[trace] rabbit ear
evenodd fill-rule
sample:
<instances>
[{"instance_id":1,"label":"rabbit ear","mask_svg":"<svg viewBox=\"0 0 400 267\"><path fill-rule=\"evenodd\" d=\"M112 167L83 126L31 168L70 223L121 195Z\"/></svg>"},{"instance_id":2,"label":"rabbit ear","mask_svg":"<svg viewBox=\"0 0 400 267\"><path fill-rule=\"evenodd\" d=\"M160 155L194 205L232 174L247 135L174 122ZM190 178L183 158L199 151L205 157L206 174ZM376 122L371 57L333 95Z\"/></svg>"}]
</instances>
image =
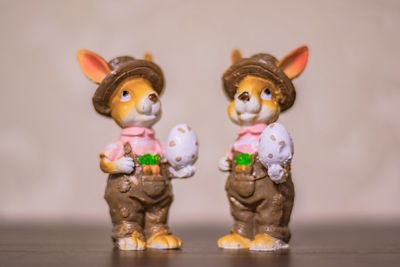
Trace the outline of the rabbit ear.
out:
<instances>
[{"instance_id":1,"label":"rabbit ear","mask_svg":"<svg viewBox=\"0 0 400 267\"><path fill-rule=\"evenodd\" d=\"M231 62L232 64L236 62L241 59L242 59L242 55L240 51L241 50L235 49L234 49L231 54Z\"/></svg>"},{"instance_id":2,"label":"rabbit ear","mask_svg":"<svg viewBox=\"0 0 400 267\"><path fill-rule=\"evenodd\" d=\"M100 83L111 70L109 66L105 60L101 57L95 53L91 51L83 49L82 49L78 51L77 55L78 61L83 72L89 79L98 84Z\"/></svg>"},{"instance_id":3,"label":"rabbit ear","mask_svg":"<svg viewBox=\"0 0 400 267\"><path fill-rule=\"evenodd\" d=\"M290 79L293 79L300 75L301 73L304 69L307 63L308 59L308 47L306 46L302 46L297 48L291 52L279 61L277 65L278 65Z\"/></svg>"},{"instance_id":4,"label":"rabbit ear","mask_svg":"<svg viewBox=\"0 0 400 267\"><path fill-rule=\"evenodd\" d=\"M149 61L153 61L153 55L151 53L147 52L144 54L144 59Z\"/></svg>"}]
</instances>

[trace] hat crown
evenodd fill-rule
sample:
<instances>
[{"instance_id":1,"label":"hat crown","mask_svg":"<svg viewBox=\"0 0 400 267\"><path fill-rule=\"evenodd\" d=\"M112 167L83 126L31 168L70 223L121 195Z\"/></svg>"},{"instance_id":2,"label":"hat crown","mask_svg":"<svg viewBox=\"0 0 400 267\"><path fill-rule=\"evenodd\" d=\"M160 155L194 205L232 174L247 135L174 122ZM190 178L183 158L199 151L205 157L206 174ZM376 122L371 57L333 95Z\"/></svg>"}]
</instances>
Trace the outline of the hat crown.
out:
<instances>
[{"instance_id":1,"label":"hat crown","mask_svg":"<svg viewBox=\"0 0 400 267\"><path fill-rule=\"evenodd\" d=\"M263 53L257 53L259 54L255 54L250 57L251 58L258 60L262 63L271 62L275 65L277 64L278 60L273 56L269 54Z\"/></svg>"},{"instance_id":2,"label":"hat crown","mask_svg":"<svg viewBox=\"0 0 400 267\"><path fill-rule=\"evenodd\" d=\"M120 56L112 59L108 62L108 64L112 69L116 69L125 64L126 63L130 62L135 60L136 59L130 56Z\"/></svg>"}]
</instances>

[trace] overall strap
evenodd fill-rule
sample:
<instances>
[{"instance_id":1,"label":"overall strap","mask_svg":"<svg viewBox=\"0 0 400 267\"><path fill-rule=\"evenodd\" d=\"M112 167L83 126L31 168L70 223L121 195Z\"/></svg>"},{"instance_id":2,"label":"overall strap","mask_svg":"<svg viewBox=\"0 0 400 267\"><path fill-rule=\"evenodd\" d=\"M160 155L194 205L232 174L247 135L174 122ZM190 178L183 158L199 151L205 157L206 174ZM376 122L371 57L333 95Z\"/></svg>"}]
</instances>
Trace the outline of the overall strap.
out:
<instances>
[{"instance_id":1,"label":"overall strap","mask_svg":"<svg viewBox=\"0 0 400 267\"><path fill-rule=\"evenodd\" d=\"M137 156L133 153L132 148L129 142L125 142L124 145L124 155L125 157L129 157L133 159L136 163L137 161Z\"/></svg>"}]
</instances>

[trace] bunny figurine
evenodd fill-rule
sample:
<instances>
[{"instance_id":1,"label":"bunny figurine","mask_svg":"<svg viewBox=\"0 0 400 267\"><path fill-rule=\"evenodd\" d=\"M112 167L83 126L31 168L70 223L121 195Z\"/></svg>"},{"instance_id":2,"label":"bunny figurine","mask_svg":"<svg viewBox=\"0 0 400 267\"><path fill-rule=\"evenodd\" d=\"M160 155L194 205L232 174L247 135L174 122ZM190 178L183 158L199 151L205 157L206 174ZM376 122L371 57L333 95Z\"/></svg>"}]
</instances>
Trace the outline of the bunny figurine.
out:
<instances>
[{"instance_id":1,"label":"bunny figurine","mask_svg":"<svg viewBox=\"0 0 400 267\"><path fill-rule=\"evenodd\" d=\"M228 98L232 101L228 107L228 115L233 122L241 127L236 140L219 163L219 170L230 173L225 187L230 205L231 213L234 219L234 225L230 234L218 239L219 248L232 249L246 248L256 251L272 251L289 248L288 242L290 238L290 231L288 227L294 200L294 186L291 178L290 165L293 153L293 144L290 136L286 129L281 124L276 122L281 112L288 110L295 103L295 89L291 80L297 77L305 68L308 58L308 48L303 46L296 49L279 61L274 57L268 54L257 54L247 58L243 58L238 50L234 50L231 56L232 64L222 77L224 90Z\"/></svg>"},{"instance_id":2,"label":"bunny figurine","mask_svg":"<svg viewBox=\"0 0 400 267\"><path fill-rule=\"evenodd\" d=\"M156 139L154 131L151 127L161 118L161 105L159 97L164 87L164 78L161 69L153 62L151 54L145 54L143 61L129 56L116 57L108 62L94 52L82 49L77 53L78 61L84 74L98 86L93 98L93 104L96 111L102 115L113 118L116 123L122 128L121 135L117 141L108 145L100 154L100 167L102 171L109 174L105 195L113 225L112 238L115 245L121 250L142 250L146 248L163 249L177 249L181 247L182 243L180 239L171 234L167 224L168 212L173 199L172 189L170 179L194 176L195 169L193 165L197 158L198 148L197 138L193 130L187 124L181 124L173 128L170 133L166 147Z\"/></svg>"}]
</instances>

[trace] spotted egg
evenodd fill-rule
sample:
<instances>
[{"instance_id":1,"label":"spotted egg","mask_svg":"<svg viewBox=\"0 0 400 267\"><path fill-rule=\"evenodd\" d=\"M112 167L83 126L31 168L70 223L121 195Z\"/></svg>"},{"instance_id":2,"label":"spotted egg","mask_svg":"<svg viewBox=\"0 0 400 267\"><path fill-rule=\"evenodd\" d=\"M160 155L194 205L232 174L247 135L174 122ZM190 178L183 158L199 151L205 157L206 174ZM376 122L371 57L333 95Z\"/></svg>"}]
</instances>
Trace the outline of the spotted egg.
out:
<instances>
[{"instance_id":1,"label":"spotted egg","mask_svg":"<svg viewBox=\"0 0 400 267\"><path fill-rule=\"evenodd\" d=\"M191 127L186 124L180 124L172 128L169 135L166 146L166 158L173 168L179 169L185 166L193 164L197 160L198 152L198 141L195 133Z\"/></svg>"},{"instance_id":2,"label":"spotted egg","mask_svg":"<svg viewBox=\"0 0 400 267\"><path fill-rule=\"evenodd\" d=\"M258 148L258 155L260 160L264 166L269 166L273 164L279 163L283 163L291 160L294 152L293 143L289 133L282 124L278 123L272 123L267 126L261 134L259 143Z\"/></svg>"}]
</instances>

